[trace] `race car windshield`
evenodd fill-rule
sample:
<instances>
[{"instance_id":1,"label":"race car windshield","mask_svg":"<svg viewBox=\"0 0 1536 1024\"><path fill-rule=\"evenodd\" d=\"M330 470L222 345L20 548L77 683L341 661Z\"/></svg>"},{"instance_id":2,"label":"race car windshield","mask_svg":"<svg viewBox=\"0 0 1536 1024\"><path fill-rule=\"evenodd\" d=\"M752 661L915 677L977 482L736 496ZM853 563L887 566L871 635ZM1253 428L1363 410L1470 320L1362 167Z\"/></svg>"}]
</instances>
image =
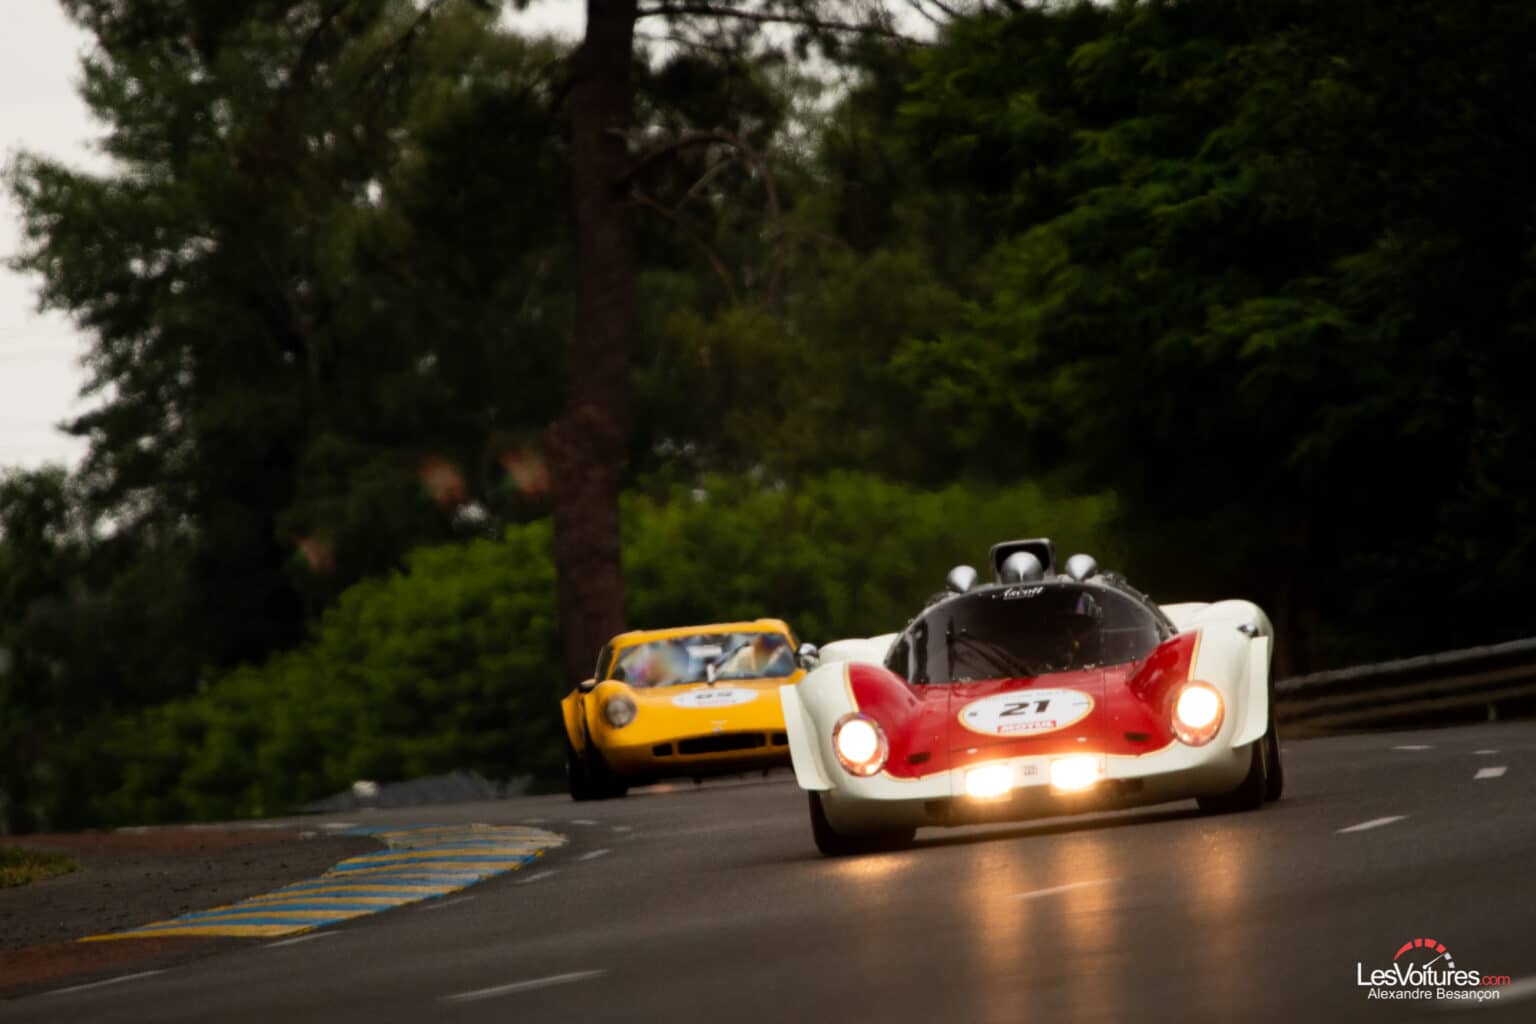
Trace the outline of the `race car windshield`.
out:
<instances>
[{"instance_id":1,"label":"race car windshield","mask_svg":"<svg viewBox=\"0 0 1536 1024\"><path fill-rule=\"evenodd\" d=\"M1123 663L1147 656L1165 637L1165 630L1153 613L1129 596L1103 587L1039 585L995 589L942 602L912 625L893 647L886 665L916 684L940 684L1002 678L1025 678Z\"/></svg>"},{"instance_id":2,"label":"race car windshield","mask_svg":"<svg viewBox=\"0 0 1536 1024\"><path fill-rule=\"evenodd\" d=\"M714 681L787 677L796 670L795 657L788 637L776 631L698 634L643 642L620 650L608 677L639 688L709 682L712 665Z\"/></svg>"}]
</instances>

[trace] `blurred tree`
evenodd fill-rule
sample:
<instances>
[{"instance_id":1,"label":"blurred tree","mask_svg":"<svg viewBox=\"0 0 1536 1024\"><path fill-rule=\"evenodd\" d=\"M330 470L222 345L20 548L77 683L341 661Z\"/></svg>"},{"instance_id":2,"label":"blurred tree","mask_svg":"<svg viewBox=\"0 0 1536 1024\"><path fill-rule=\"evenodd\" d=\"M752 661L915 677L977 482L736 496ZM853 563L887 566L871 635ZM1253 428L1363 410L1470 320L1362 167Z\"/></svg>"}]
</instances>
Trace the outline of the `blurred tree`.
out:
<instances>
[{"instance_id":1,"label":"blurred tree","mask_svg":"<svg viewBox=\"0 0 1536 1024\"><path fill-rule=\"evenodd\" d=\"M243 6L188 0L129 5L73 0L65 6L98 40L85 62L84 96L108 130L103 144L116 166L98 178L25 154L10 167L10 183L24 210L28 246L16 265L43 275L43 303L70 311L95 339L89 362L97 406L70 427L91 441L80 494L121 542L174 536L188 562L182 644L195 650L194 664L228 665L298 640L305 618L358 577L390 568L412 544L478 530L485 516L528 512L504 467L505 457L554 416L562 336L570 305L562 254L569 157L550 127L548 70L561 51L500 32L491 13L466 3L417 6L404 0L292 1Z\"/></svg>"},{"instance_id":2,"label":"blurred tree","mask_svg":"<svg viewBox=\"0 0 1536 1024\"><path fill-rule=\"evenodd\" d=\"M906 108L907 126L939 175L975 183L1000 230L981 274L985 291L961 325L908 345L900 358L911 380L924 384L923 414L954 431L959 452L1003 470L1028 471L1034 459L1122 494L1128 521L1147 531L1136 564L1186 597L1240 589L1272 605L1286 629L1288 668L1500 638L1536 627L1519 594L1533 565L1530 531L1514 521L1532 507L1530 405L1522 396L1535 237L1523 155L1536 140L1536 121L1523 106L1536 14L1528 5L1494 2L1463 5L1296 2L1265 6L1162 2L1029 10L966 22L921 58L923 73Z\"/></svg>"},{"instance_id":3,"label":"blurred tree","mask_svg":"<svg viewBox=\"0 0 1536 1024\"><path fill-rule=\"evenodd\" d=\"M717 3L626 0L587 0L586 35L571 60L569 71L578 302L570 353L570 383L562 414L547 432L555 495L555 551L566 679L580 679L598 646L623 624L623 593L618 500L631 428L633 343L636 309L635 204L663 209L636 190L649 169L683 151L705 147L726 150L753 170L768 194L768 231L778 234L781 211L771 173L751 141L719 124L697 131L636 133L634 67L638 25L660 23L666 43L728 67L768 52L816 53L835 61L864 39L903 40L894 14L898 6L940 24L960 13L991 10L987 0L950 4L926 0L723 0ZM683 80L706 64L674 61L670 69ZM716 105L716 117L740 117L741 109ZM688 109L695 117L712 106L695 98ZM777 292L777 269L769 269L769 299ZM1018 7L1012 0L1001 0L1001 9Z\"/></svg>"}]
</instances>

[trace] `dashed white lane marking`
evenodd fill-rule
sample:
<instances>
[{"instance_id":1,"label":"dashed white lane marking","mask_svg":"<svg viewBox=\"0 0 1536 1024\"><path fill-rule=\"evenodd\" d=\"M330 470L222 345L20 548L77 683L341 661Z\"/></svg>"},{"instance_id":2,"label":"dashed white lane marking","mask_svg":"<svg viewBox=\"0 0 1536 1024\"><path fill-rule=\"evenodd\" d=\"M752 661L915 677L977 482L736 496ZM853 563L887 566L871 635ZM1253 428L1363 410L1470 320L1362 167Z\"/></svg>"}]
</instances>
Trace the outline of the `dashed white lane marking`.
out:
<instances>
[{"instance_id":1,"label":"dashed white lane marking","mask_svg":"<svg viewBox=\"0 0 1536 1024\"><path fill-rule=\"evenodd\" d=\"M265 948L275 948L308 942L313 940L327 938L337 933L318 931L265 944Z\"/></svg>"},{"instance_id":2,"label":"dashed white lane marking","mask_svg":"<svg viewBox=\"0 0 1536 1024\"><path fill-rule=\"evenodd\" d=\"M588 861L593 860L608 854L612 850L605 848L594 850L577 857L581 861Z\"/></svg>"},{"instance_id":3,"label":"dashed white lane marking","mask_svg":"<svg viewBox=\"0 0 1536 1024\"><path fill-rule=\"evenodd\" d=\"M520 885L526 885L551 876L555 873L552 869L534 873L517 881L515 884Z\"/></svg>"},{"instance_id":4,"label":"dashed white lane marking","mask_svg":"<svg viewBox=\"0 0 1536 1024\"><path fill-rule=\"evenodd\" d=\"M1391 749L1405 751L1422 751L1434 749L1432 745L1416 744L1407 744L1403 745L1396 745Z\"/></svg>"},{"instance_id":5,"label":"dashed white lane marking","mask_svg":"<svg viewBox=\"0 0 1536 1024\"><path fill-rule=\"evenodd\" d=\"M446 907L471 901L476 897L471 895L453 898L445 900L434 900L418 909L425 911L438 910Z\"/></svg>"},{"instance_id":6,"label":"dashed white lane marking","mask_svg":"<svg viewBox=\"0 0 1536 1024\"><path fill-rule=\"evenodd\" d=\"M612 831L619 833L625 833L633 830L633 826L623 825L612 826Z\"/></svg>"},{"instance_id":7,"label":"dashed white lane marking","mask_svg":"<svg viewBox=\"0 0 1536 1024\"><path fill-rule=\"evenodd\" d=\"M1100 879L1096 880L1072 883L1037 890L1021 892L1014 895L1016 899L1030 899L1048 896L1086 888L1099 886L1111 883L1115 879Z\"/></svg>"},{"instance_id":8,"label":"dashed white lane marking","mask_svg":"<svg viewBox=\"0 0 1536 1024\"><path fill-rule=\"evenodd\" d=\"M1480 755L1485 756L1498 754L1500 751L1497 749L1482 749L1474 751L1474 755Z\"/></svg>"},{"instance_id":9,"label":"dashed white lane marking","mask_svg":"<svg viewBox=\"0 0 1536 1024\"><path fill-rule=\"evenodd\" d=\"M1479 769L1474 776L1474 780L1480 780L1500 778L1507 772L1507 766L1490 766Z\"/></svg>"},{"instance_id":10,"label":"dashed white lane marking","mask_svg":"<svg viewBox=\"0 0 1536 1024\"><path fill-rule=\"evenodd\" d=\"M442 997L443 1002L469 1002L541 988L587 980L603 975L606 971L599 969L567 973L450 995Z\"/></svg>"},{"instance_id":11,"label":"dashed white lane marking","mask_svg":"<svg viewBox=\"0 0 1536 1024\"><path fill-rule=\"evenodd\" d=\"M355 823L351 822L326 822L321 827L328 829L347 829L356 827Z\"/></svg>"},{"instance_id":12,"label":"dashed white lane marking","mask_svg":"<svg viewBox=\"0 0 1536 1024\"><path fill-rule=\"evenodd\" d=\"M1399 815L1373 819L1337 830L1337 834L1355 833L1374 829L1406 819L1407 815Z\"/></svg>"},{"instance_id":13,"label":"dashed white lane marking","mask_svg":"<svg viewBox=\"0 0 1536 1024\"><path fill-rule=\"evenodd\" d=\"M538 825L542 825L548 820L544 818L528 818L522 820L521 824Z\"/></svg>"},{"instance_id":14,"label":"dashed white lane marking","mask_svg":"<svg viewBox=\"0 0 1536 1024\"><path fill-rule=\"evenodd\" d=\"M163 970L150 970L116 977L100 981L47 991L46 995L57 995L83 991L120 983L144 978L166 972Z\"/></svg>"},{"instance_id":15,"label":"dashed white lane marking","mask_svg":"<svg viewBox=\"0 0 1536 1024\"><path fill-rule=\"evenodd\" d=\"M598 824L598 822L594 820L583 818L579 819L571 819L570 824L588 826L594 826Z\"/></svg>"}]
</instances>

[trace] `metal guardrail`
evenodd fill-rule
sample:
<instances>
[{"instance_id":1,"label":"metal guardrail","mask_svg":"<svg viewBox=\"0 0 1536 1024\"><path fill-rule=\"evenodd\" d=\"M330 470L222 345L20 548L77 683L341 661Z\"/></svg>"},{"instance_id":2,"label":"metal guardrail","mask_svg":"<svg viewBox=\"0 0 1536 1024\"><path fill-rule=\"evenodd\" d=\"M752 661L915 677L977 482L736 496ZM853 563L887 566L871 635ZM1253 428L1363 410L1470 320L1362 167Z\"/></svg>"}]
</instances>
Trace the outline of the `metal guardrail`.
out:
<instances>
[{"instance_id":1,"label":"metal guardrail","mask_svg":"<svg viewBox=\"0 0 1536 1024\"><path fill-rule=\"evenodd\" d=\"M1291 736L1379 728L1405 728L1431 724L1459 724L1536 714L1536 639L1528 639L1290 678L1276 682L1276 716L1281 727Z\"/></svg>"}]
</instances>

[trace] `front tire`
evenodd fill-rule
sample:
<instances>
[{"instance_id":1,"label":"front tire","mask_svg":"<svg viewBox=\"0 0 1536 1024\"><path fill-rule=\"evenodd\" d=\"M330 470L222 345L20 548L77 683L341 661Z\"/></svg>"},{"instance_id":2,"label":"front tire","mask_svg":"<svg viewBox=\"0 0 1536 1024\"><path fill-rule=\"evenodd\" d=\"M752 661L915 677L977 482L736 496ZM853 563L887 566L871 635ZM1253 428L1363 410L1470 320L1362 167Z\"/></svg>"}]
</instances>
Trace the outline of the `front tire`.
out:
<instances>
[{"instance_id":1,"label":"front tire","mask_svg":"<svg viewBox=\"0 0 1536 1024\"><path fill-rule=\"evenodd\" d=\"M1266 756L1266 742L1262 739L1250 745L1249 769L1242 782L1234 789L1226 793L1196 798L1201 811L1212 814L1238 813L1258 809L1265 802L1267 789Z\"/></svg>"},{"instance_id":2,"label":"front tire","mask_svg":"<svg viewBox=\"0 0 1536 1024\"><path fill-rule=\"evenodd\" d=\"M626 796L628 787L619 780L598 757L592 754L582 755L567 745L566 770L570 797L576 802L583 802L621 797Z\"/></svg>"},{"instance_id":3,"label":"front tire","mask_svg":"<svg viewBox=\"0 0 1536 1024\"><path fill-rule=\"evenodd\" d=\"M809 809L813 839L819 851L827 857L851 856L899 850L909 846L915 836L916 828L902 828L863 833L848 833L838 831L827 818L819 792L808 792Z\"/></svg>"}]
</instances>

